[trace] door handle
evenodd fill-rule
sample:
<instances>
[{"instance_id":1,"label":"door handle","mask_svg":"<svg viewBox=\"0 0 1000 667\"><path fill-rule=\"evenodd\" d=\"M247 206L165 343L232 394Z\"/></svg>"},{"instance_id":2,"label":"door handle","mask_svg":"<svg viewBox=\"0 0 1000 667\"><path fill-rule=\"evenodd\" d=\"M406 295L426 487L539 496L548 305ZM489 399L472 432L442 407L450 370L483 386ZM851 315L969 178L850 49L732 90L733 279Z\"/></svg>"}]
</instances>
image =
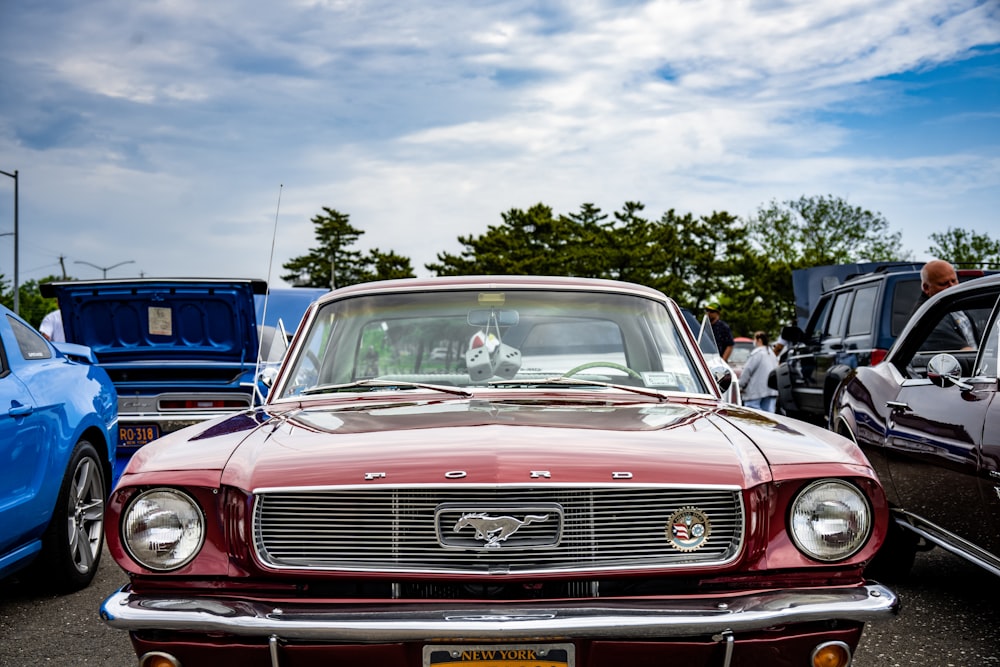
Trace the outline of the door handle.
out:
<instances>
[{"instance_id":1,"label":"door handle","mask_svg":"<svg viewBox=\"0 0 1000 667\"><path fill-rule=\"evenodd\" d=\"M34 408L30 405L25 405L12 400L11 407L7 413L12 417L22 417L31 414Z\"/></svg>"}]
</instances>

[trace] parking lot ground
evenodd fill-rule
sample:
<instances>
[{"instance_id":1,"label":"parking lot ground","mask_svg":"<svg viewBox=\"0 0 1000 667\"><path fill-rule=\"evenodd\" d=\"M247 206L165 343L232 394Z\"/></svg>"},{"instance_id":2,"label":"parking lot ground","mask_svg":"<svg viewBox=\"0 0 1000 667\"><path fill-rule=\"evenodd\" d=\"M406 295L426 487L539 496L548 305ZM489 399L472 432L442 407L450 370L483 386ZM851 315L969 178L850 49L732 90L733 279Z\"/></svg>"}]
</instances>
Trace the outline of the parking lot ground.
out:
<instances>
[{"instance_id":1,"label":"parking lot ground","mask_svg":"<svg viewBox=\"0 0 1000 667\"><path fill-rule=\"evenodd\" d=\"M906 581L890 585L901 597L902 613L890 622L868 625L855 657L854 667L1000 667L1000 579L938 548L918 555L912 575ZM0 583L0 664L4 667L33 667L66 664L106 667L132 667L136 663L126 633L111 629L99 619L98 608L105 596L126 582L126 577L105 553L97 576L90 588L68 596L40 595L24 582L13 580Z\"/></svg>"}]
</instances>

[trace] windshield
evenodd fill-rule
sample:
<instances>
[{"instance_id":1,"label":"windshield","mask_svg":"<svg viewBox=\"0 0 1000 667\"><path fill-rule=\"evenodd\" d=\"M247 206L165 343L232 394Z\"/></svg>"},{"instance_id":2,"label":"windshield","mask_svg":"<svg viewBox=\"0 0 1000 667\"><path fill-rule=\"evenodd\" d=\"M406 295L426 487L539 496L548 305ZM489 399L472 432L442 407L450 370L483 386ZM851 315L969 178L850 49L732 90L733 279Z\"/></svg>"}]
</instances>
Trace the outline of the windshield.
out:
<instances>
[{"instance_id":1,"label":"windshield","mask_svg":"<svg viewBox=\"0 0 1000 667\"><path fill-rule=\"evenodd\" d=\"M275 397L279 399L370 380L364 390L391 387L393 382L464 387L506 383L537 383L547 379L570 377L574 379L697 393L710 393L695 368L692 356L663 304L651 299L615 293L522 289L496 291L460 290L373 294L336 300L321 307L312 320Z\"/></svg>"}]
</instances>

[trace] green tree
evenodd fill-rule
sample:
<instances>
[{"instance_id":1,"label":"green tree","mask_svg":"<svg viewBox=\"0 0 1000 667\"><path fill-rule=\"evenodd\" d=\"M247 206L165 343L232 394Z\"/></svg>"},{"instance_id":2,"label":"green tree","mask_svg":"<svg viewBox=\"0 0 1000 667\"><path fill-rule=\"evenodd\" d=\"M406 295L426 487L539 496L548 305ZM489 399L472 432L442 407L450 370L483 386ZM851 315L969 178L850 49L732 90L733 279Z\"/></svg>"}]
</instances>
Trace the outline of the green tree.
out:
<instances>
[{"instance_id":1,"label":"green tree","mask_svg":"<svg viewBox=\"0 0 1000 667\"><path fill-rule=\"evenodd\" d=\"M934 257L946 260L957 266L966 265L1000 265L1000 240L994 240L989 235L963 229L949 227L946 232L935 232L930 234L931 246L927 249L927 253Z\"/></svg>"},{"instance_id":2,"label":"green tree","mask_svg":"<svg viewBox=\"0 0 1000 667\"><path fill-rule=\"evenodd\" d=\"M848 204L843 198L828 196L805 197L781 203L775 201L758 209L757 213L746 221L750 244L744 251L749 256L741 259L744 284L747 293L757 292L764 303L769 303L775 314L771 325L758 327L774 332L794 316L794 295L791 278L793 270L817 266L874 261L901 261L909 258L901 247L901 232L890 232L888 221L879 213Z\"/></svg>"},{"instance_id":3,"label":"green tree","mask_svg":"<svg viewBox=\"0 0 1000 667\"><path fill-rule=\"evenodd\" d=\"M574 232L567 218L555 218L550 207L540 203L526 210L511 209L501 214L502 224L489 226L483 235L458 236L458 242L465 247L458 255L444 252L437 255L438 262L424 265L437 275L504 275L570 275L566 262L573 255L569 252Z\"/></svg>"},{"instance_id":4,"label":"green tree","mask_svg":"<svg viewBox=\"0 0 1000 667\"><path fill-rule=\"evenodd\" d=\"M64 279L58 276L48 276L39 281L33 279L19 284L19 315L35 328L39 326L43 317L49 312L58 308L57 300L42 297L39 288L40 283ZM13 291L11 284L4 275L0 274L0 302L12 310L14 306Z\"/></svg>"},{"instance_id":5,"label":"green tree","mask_svg":"<svg viewBox=\"0 0 1000 667\"><path fill-rule=\"evenodd\" d=\"M769 206L760 208L755 216L748 221L752 238L761 250L777 261L782 261L797 268L871 261L898 261L903 254L901 246L901 232L890 232L888 222L882 214L851 205L841 198L828 195L824 196L805 197L780 204L772 201Z\"/></svg>"},{"instance_id":6,"label":"green tree","mask_svg":"<svg viewBox=\"0 0 1000 667\"><path fill-rule=\"evenodd\" d=\"M410 259L391 251L384 253L377 248L370 250L367 260L368 270L365 275L370 280L383 280L399 278L411 278L415 276Z\"/></svg>"},{"instance_id":7,"label":"green tree","mask_svg":"<svg viewBox=\"0 0 1000 667\"><path fill-rule=\"evenodd\" d=\"M315 215L311 220L315 227L315 239L319 243L306 254L291 259L282 265L288 272L281 277L291 284L299 286L336 288L379 279L414 276L409 259L390 251L386 254L375 248L366 255L352 247L365 232L349 224L349 215L324 206L323 213Z\"/></svg>"}]
</instances>

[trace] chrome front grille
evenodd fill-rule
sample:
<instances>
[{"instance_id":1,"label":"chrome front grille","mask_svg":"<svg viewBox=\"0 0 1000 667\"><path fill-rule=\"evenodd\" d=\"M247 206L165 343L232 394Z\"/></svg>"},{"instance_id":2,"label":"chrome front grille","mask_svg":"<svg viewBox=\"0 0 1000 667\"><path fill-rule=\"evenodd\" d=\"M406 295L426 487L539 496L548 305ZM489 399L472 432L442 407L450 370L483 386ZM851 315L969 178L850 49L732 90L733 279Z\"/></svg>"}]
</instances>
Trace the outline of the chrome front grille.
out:
<instances>
[{"instance_id":1,"label":"chrome front grille","mask_svg":"<svg viewBox=\"0 0 1000 667\"><path fill-rule=\"evenodd\" d=\"M742 545L745 524L742 497L738 489L713 487L668 487L629 485L594 487L545 485L485 487L473 486L379 488L375 489L339 488L313 490L281 489L257 493L253 519L254 546L261 562L276 568L405 573L472 574L512 574L598 570L628 570L722 564L735 559ZM561 533L553 544L553 517L527 525L503 543L487 546L485 539L470 545L471 531L462 532L463 542L441 538L455 531L455 508L495 516L516 516L521 508L537 517L548 507L558 507ZM668 520L676 511L689 507L697 510L710 521L710 536L696 550L684 551L670 545Z\"/></svg>"}]
</instances>

